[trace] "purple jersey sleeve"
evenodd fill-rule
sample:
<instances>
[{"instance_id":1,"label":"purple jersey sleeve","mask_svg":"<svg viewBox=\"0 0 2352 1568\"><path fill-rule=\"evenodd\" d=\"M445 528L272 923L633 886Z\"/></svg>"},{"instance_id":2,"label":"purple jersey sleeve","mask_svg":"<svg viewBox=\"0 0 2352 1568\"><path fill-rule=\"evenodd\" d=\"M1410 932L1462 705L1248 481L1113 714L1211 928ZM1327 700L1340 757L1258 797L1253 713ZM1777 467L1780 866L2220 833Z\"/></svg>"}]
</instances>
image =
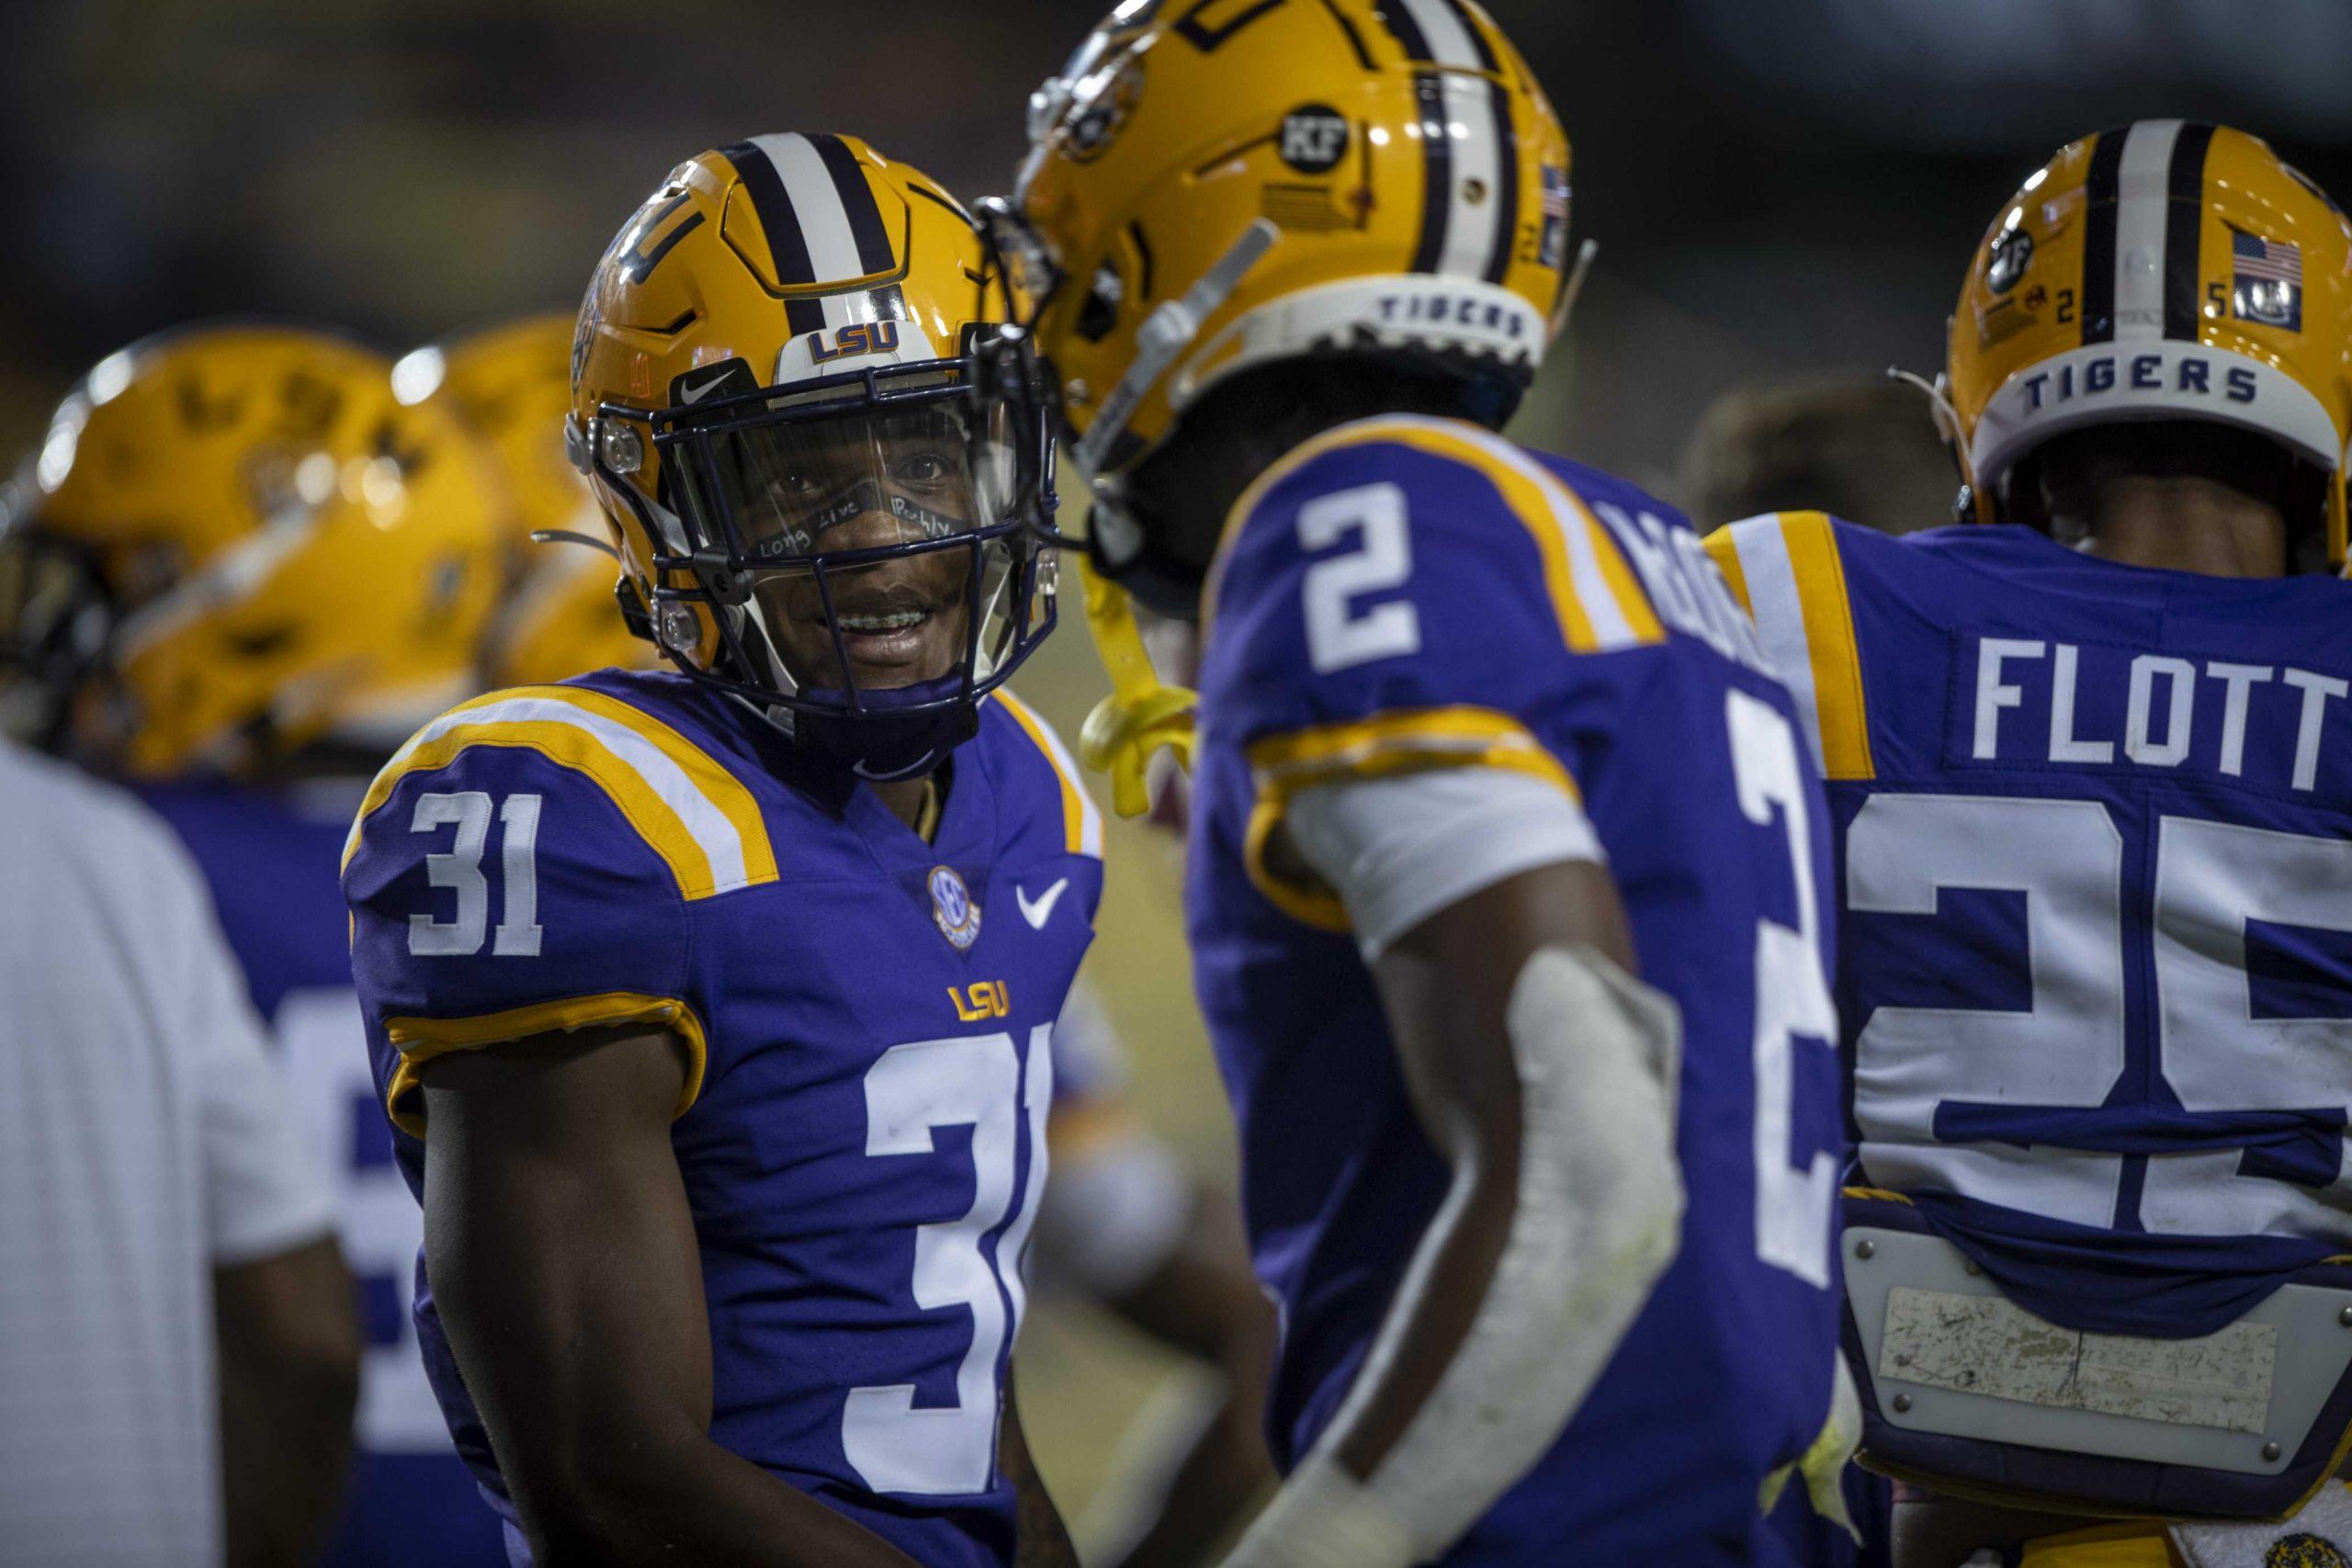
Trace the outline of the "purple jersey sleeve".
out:
<instances>
[{"instance_id":1,"label":"purple jersey sleeve","mask_svg":"<svg viewBox=\"0 0 2352 1568\"><path fill-rule=\"evenodd\" d=\"M433 1056L563 1029L638 1021L669 1024L695 1048L702 1030L691 987L685 892L708 876L707 858L695 858L695 801L642 751L554 711L566 705L543 700L540 713L469 721L464 709L435 724L378 778L351 832L343 885L350 910L353 971L394 1122L413 1133L422 1127L411 1090L416 1067Z\"/></svg>"},{"instance_id":2,"label":"purple jersey sleeve","mask_svg":"<svg viewBox=\"0 0 2352 1568\"><path fill-rule=\"evenodd\" d=\"M1510 768L1541 777L1571 794L1588 754L1609 746L1642 672L1614 654L1657 644L1664 634L1616 539L1561 472L1483 431L1453 422L1397 419L1345 427L1295 453L1243 504L1216 585L1201 686L1209 741L1248 757L1261 807L1250 856L1253 879L1294 914L1331 925L1330 901L1310 893L1287 897L1261 854L1291 796L1317 784L1461 764Z\"/></svg>"}]
</instances>

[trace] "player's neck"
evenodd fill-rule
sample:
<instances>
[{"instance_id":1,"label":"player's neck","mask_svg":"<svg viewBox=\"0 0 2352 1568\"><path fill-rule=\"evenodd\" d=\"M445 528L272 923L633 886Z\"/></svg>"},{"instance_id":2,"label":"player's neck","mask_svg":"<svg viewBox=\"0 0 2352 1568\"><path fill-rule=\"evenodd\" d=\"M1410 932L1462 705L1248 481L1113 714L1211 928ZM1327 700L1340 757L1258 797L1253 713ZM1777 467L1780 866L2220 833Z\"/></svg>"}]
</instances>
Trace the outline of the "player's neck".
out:
<instances>
[{"instance_id":1,"label":"player's neck","mask_svg":"<svg viewBox=\"0 0 2352 1568\"><path fill-rule=\"evenodd\" d=\"M2103 482L2090 499L2086 517L2054 517L2052 536L2089 555L2122 563L2226 578L2270 578L2284 575L2288 565L2286 527L2278 509L2226 484L2198 477L2125 475Z\"/></svg>"},{"instance_id":2,"label":"player's neck","mask_svg":"<svg viewBox=\"0 0 2352 1568\"><path fill-rule=\"evenodd\" d=\"M1464 396L1454 384L1441 378L1412 376L1370 364L1356 366L1317 361L1278 364L1243 374L1209 390L1186 414L1178 434L1138 466L1128 480L1130 491L1163 553L1204 576L1211 564L1234 506L1265 472L1308 441L1342 425L1385 414L1457 414Z\"/></svg>"},{"instance_id":3,"label":"player's neck","mask_svg":"<svg viewBox=\"0 0 2352 1568\"><path fill-rule=\"evenodd\" d=\"M926 841L933 840L944 796L944 785L936 773L911 779L887 782L869 782L869 785L884 807Z\"/></svg>"}]
</instances>

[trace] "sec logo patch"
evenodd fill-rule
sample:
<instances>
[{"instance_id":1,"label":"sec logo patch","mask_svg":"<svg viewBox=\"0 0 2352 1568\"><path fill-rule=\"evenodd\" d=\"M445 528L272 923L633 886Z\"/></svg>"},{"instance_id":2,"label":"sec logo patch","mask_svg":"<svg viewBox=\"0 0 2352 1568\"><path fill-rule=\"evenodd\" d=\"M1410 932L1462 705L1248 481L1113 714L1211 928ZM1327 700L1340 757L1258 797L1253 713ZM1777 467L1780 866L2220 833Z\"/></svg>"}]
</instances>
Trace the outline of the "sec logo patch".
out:
<instances>
[{"instance_id":1,"label":"sec logo patch","mask_svg":"<svg viewBox=\"0 0 2352 1568\"><path fill-rule=\"evenodd\" d=\"M2352 1562L2341 1550L2327 1540L2311 1534L2300 1532L2280 1538L2268 1547L2264 1557L2264 1568L2352 1568Z\"/></svg>"},{"instance_id":2,"label":"sec logo patch","mask_svg":"<svg viewBox=\"0 0 2352 1568\"><path fill-rule=\"evenodd\" d=\"M942 865L933 868L929 874L928 885L933 905L934 920L948 942L960 952L968 950L979 934L981 912L959 874L952 867Z\"/></svg>"}]
</instances>

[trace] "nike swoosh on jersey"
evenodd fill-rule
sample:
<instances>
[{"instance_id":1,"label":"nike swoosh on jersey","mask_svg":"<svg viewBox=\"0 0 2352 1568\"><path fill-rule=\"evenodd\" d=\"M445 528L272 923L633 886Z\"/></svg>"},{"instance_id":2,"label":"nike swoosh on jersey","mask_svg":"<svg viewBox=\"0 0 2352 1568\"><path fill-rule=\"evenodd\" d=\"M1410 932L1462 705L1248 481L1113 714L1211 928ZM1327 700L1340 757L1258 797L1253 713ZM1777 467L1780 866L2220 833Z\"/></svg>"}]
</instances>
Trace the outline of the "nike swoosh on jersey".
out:
<instances>
[{"instance_id":1,"label":"nike swoosh on jersey","mask_svg":"<svg viewBox=\"0 0 2352 1568\"><path fill-rule=\"evenodd\" d=\"M1016 884L1016 901L1024 919L1033 929L1043 930L1068 885L1068 877L1056 880L1040 897L1033 901L1023 889Z\"/></svg>"}]
</instances>

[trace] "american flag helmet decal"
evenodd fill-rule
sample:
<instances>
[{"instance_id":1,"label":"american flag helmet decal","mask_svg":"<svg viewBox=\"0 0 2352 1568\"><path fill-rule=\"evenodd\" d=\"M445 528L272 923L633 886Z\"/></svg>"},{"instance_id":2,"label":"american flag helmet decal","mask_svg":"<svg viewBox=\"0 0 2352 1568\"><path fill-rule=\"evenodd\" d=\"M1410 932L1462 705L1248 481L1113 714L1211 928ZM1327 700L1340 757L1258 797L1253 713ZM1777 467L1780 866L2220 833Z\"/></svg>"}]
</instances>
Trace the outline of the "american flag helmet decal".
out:
<instances>
[{"instance_id":1,"label":"american flag helmet decal","mask_svg":"<svg viewBox=\"0 0 2352 1568\"><path fill-rule=\"evenodd\" d=\"M2248 231L2232 228L2233 315L2256 324L2300 332L2301 323L2302 267L2301 247L2297 243L2267 240Z\"/></svg>"}]
</instances>

